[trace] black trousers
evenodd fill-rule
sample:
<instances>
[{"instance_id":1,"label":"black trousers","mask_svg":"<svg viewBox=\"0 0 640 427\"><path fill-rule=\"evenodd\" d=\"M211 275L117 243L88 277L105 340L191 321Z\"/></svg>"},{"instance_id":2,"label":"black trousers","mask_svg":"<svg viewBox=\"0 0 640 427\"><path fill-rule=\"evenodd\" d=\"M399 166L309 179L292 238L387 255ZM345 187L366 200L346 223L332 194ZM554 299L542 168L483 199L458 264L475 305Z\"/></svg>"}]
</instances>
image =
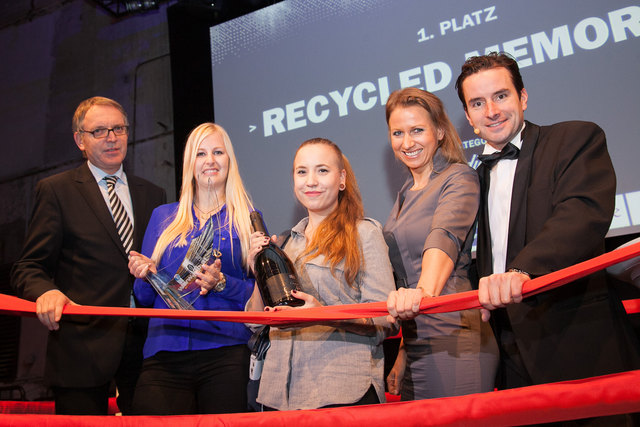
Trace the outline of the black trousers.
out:
<instances>
[{"instance_id":1,"label":"black trousers","mask_svg":"<svg viewBox=\"0 0 640 427\"><path fill-rule=\"evenodd\" d=\"M247 412L247 387L250 352L246 345L235 345L207 350L172 352L164 351L144 360L141 374L136 387L133 406L134 413L140 415L160 415L205 414Z\"/></svg>"},{"instance_id":2,"label":"black trousers","mask_svg":"<svg viewBox=\"0 0 640 427\"><path fill-rule=\"evenodd\" d=\"M354 406L375 404L379 404L380 402L375 389L373 385L371 385L365 394L357 401L353 403L349 404L334 404L325 406L322 408L334 408L339 407Z\"/></svg>"},{"instance_id":3,"label":"black trousers","mask_svg":"<svg viewBox=\"0 0 640 427\"><path fill-rule=\"evenodd\" d=\"M357 401L353 403L343 404L332 404L321 407L323 408L334 408L352 406L356 406L376 404L380 403L377 393L373 385L371 385L365 394ZM276 411L276 409L270 407L262 406L260 411Z\"/></svg>"},{"instance_id":4,"label":"black trousers","mask_svg":"<svg viewBox=\"0 0 640 427\"><path fill-rule=\"evenodd\" d=\"M114 378L118 393L117 403L120 411L125 415L131 415L131 408L136 384L142 365L142 351L147 331L148 319L140 318L130 318L129 320L125 343L119 366ZM55 414L74 415L108 415L108 399L112 394L111 381L97 386L76 388L52 386L55 400Z\"/></svg>"},{"instance_id":5,"label":"black trousers","mask_svg":"<svg viewBox=\"0 0 640 427\"><path fill-rule=\"evenodd\" d=\"M55 413L58 415L108 415L108 402L110 387L110 383L96 387L71 388L67 387L52 387L55 399Z\"/></svg>"}]
</instances>

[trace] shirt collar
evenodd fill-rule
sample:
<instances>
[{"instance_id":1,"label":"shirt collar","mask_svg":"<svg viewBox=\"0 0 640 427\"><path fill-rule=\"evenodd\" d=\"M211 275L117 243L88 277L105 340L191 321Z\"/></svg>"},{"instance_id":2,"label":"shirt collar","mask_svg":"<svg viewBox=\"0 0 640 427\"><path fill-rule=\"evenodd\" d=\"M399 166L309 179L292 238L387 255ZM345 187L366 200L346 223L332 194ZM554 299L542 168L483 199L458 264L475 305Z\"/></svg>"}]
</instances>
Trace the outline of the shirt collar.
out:
<instances>
[{"instance_id":1,"label":"shirt collar","mask_svg":"<svg viewBox=\"0 0 640 427\"><path fill-rule=\"evenodd\" d=\"M119 178L125 185L128 185L126 175L123 170L122 164L119 169L113 174L108 174L96 166L92 164L88 159L87 164L92 174L99 184L106 176L115 176Z\"/></svg>"},{"instance_id":2,"label":"shirt collar","mask_svg":"<svg viewBox=\"0 0 640 427\"><path fill-rule=\"evenodd\" d=\"M445 170L450 164L442 152L441 147L438 147L436 151L433 156L432 163L432 174L434 173L438 174Z\"/></svg>"},{"instance_id":3,"label":"shirt collar","mask_svg":"<svg viewBox=\"0 0 640 427\"><path fill-rule=\"evenodd\" d=\"M512 144L518 148L519 149L521 149L522 145L522 133L526 125L526 124L523 120L523 124L520 130L514 137L510 142ZM485 146L482 154L492 154L499 151L489 144L485 144Z\"/></svg>"},{"instance_id":4,"label":"shirt collar","mask_svg":"<svg viewBox=\"0 0 640 427\"><path fill-rule=\"evenodd\" d=\"M292 233L303 235L304 235L306 227L307 227L309 221L309 217L305 217L297 224L291 229Z\"/></svg>"},{"instance_id":5,"label":"shirt collar","mask_svg":"<svg viewBox=\"0 0 640 427\"><path fill-rule=\"evenodd\" d=\"M434 176L442 172L451 164L446 158L442 152L441 147L438 147L435 152L433 156L432 164L433 164L430 176L430 180L434 178ZM403 194L410 188L414 185L414 179L411 173L409 172L403 185L399 191L399 194Z\"/></svg>"}]
</instances>

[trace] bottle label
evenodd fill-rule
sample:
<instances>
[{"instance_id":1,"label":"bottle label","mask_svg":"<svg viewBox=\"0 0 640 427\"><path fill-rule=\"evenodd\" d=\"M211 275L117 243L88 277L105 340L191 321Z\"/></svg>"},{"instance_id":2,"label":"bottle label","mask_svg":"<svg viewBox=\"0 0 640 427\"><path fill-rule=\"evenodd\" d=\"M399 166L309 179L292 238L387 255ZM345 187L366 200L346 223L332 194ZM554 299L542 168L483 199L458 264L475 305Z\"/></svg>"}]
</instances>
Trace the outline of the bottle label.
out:
<instances>
[{"instance_id":1,"label":"bottle label","mask_svg":"<svg viewBox=\"0 0 640 427\"><path fill-rule=\"evenodd\" d=\"M281 304L284 300L293 298L291 294L291 290L299 290L300 288L296 276L289 274L281 273L271 277L266 280L266 285L273 304L277 305Z\"/></svg>"}]
</instances>

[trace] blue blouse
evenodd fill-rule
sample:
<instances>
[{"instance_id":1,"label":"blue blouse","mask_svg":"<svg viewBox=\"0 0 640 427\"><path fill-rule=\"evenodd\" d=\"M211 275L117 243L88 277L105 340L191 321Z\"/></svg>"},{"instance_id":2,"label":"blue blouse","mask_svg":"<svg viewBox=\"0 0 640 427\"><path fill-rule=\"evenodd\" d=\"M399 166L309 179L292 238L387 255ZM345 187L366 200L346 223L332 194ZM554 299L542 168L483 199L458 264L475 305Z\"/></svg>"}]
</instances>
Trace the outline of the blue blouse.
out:
<instances>
[{"instance_id":1,"label":"blue blouse","mask_svg":"<svg viewBox=\"0 0 640 427\"><path fill-rule=\"evenodd\" d=\"M242 323L214 321L151 318L143 353L145 358L151 357L160 351L175 351L204 350L239 344L246 344L251 334L250 330ZM216 229L213 240L214 249L219 247L221 254L221 271L225 274L227 283L225 289L218 293L211 291L206 295L198 297L192 307L200 310L243 311L254 287L254 279L250 278L242 266L242 255L240 241L235 229L230 237L227 222L226 204L217 215L213 216L214 225ZM159 206L154 210L145 233L141 253L150 258L160 234L175 216L178 208L178 202ZM180 247L171 247L166 250L157 267L158 271L164 271L172 276L177 270L184 258L192 240L200 235L204 228L200 229L198 218L192 210L195 228L187 237L187 245ZM164 301L144 279L136 279L134 286L134 293L140 306L168 309ZM218 217L222 228L217 223Z\"/></svg>"}]
</instances>

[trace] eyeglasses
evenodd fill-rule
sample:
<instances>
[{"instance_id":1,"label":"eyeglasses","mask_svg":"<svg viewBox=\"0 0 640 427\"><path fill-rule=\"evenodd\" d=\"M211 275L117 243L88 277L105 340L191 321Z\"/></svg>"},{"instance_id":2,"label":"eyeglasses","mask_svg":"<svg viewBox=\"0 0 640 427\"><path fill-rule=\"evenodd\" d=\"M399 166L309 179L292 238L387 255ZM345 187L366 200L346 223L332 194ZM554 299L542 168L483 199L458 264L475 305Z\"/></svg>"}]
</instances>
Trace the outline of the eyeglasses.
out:
<instances>
[{"instance_id":1,"label":"eyeglasses","mask_svg":"<svg viewBox=\"0 0 640 427\"><path fill-rule=\"evenodd\" d=\"M114 135L121 136L127 134L129 126L125 125L117 126L113 128L98 128L92 131L83 130L79 130L79 132L84 133L88 133L92 134L94 138L99 139L105 138L108 136L109 132L113 131Z\"/></svg>"}]
</instances>

